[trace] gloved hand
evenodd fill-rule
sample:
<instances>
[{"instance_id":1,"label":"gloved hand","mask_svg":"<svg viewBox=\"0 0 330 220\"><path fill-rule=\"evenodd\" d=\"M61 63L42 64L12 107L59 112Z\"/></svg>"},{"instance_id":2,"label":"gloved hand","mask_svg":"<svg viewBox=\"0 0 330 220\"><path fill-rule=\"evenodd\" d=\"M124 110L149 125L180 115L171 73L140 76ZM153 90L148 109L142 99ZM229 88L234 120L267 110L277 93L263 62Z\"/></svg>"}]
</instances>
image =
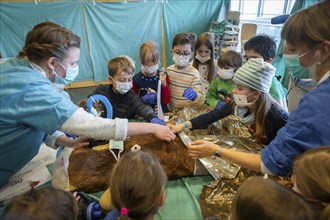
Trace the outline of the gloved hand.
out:
<instances>
[{"instance_id":1,"label":"gloved hand","mask_svg":"<svg viewBox=\"0 0 330 220\"><path fill-rule=\"evenodd\" d=\"M183 95L181 95L187 99L192 100L193 100L197 97L197 93L191 88L186 88L184 91Z\"/></svg>"},{"instance_id":2,"label":"gloved hand","mask_svg":"<svg viewBox=\"0 0 330 220\"><path fill-rule=\"evenodd\" d=\"M143 96L141 97L145 104L150 105L155 105L157 102L157 93L155 92L149 92L147 93Z\"/></svg>"},{"instance_id":3,"label":"gloved hand","mask_svg":"<svg viewBox=\"0 0 330 220\"><path fill-rule=\"evenodd\" d=\"M226 102L223 102L219 101L216 106L216 109L220 109L222 106L226 104Z\"/></svg>"},{"instance_id":4,"label":"gloved hand","mask_svg":"<svg viewBox=\"0 0 330 220\"><path fill-rule=\"evenodd\" d=\"M164 126L166 125L164 121L162 119L158 118L152 118L150 122L153 123L161 125L165 125Z\"/></svg>"}]
</instances>

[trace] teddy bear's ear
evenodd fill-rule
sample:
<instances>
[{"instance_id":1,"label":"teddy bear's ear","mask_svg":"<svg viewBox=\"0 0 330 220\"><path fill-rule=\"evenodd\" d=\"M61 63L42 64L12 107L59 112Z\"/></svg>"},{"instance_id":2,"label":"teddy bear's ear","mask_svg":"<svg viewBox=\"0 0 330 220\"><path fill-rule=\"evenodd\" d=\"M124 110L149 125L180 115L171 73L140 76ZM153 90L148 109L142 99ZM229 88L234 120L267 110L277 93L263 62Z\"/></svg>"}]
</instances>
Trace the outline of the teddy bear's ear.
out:
<instances>
[{"instance_id":1,"label":"teddy bear's ear","mask_svg":"<svg viewBox=\"0 0 330 220\"><path fill-rule=\"evenodd\" d=\"M78 106L81 107L86 111L87 111L87 98L83 99L78 102Z\"/></svg>"}]
</instances>

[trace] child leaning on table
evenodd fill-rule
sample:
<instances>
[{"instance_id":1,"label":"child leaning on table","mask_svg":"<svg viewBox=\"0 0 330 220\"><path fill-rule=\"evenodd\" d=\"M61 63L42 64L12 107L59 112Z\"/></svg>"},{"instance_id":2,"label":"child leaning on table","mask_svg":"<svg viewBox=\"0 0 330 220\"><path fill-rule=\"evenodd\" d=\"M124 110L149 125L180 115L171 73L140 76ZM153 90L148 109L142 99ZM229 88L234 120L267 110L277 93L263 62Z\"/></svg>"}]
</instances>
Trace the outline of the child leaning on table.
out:
<instances>
[{"instance_id":1,"label":"child leaning on table","mask_svg":"<svg viewBox=\"0 0 330 220\"><path fill-rule=\"evenodd\" d=\"M57 219L75 220L78 218L79 212L79 207L77 201L78 197L75 199L73 195L69 192L60 189L52 188L48 187L36 189L32 188L31 190L20 195L14 198L8 206L6 206L3 215L1 219L6 220L59 220Z\"/></svg>"},{"instance_id":2,"label":"child leaning on table","mask_svg":"<svg viewBox=\"0 0 330 220\"><path fill-rule=\"evenodd\" d=\"M167 177L161 165L156 157L148 153L141 151L136 152L130 152L125 154L115 166L110 179L110 188L106 192L111 191L111 202L116 210L110 211L104 220L127 219L153 219L158 210L165 202L165 186L167 182ZM108 203L110 202L110 198L108 196Z\"/></svg>"}]
</instances>

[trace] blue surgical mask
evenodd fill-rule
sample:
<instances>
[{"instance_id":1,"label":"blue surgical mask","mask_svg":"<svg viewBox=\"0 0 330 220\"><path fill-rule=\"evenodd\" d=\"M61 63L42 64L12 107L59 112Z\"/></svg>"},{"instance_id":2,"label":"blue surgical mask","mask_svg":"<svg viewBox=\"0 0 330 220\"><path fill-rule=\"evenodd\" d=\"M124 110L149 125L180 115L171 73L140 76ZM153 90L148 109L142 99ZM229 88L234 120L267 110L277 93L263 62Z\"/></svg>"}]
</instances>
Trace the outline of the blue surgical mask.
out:
<instances>
[{"instance_id":1,"label":"blue surgical mask","mask_svg":"<svg viewBox=\"0 0 330 220\"><path fill-rule=\"evenodd\" d=\"M78 65L72 66L74 67L67 68L59 62L59 63L66 71L66 76L63 80L64 84L67 84L73 82L76 77L78 76L79 72L79 67Z\"/></svg>"},{"instance_id":2,"label":"blue surgical mask","mask_svg":"<svg viewBox=\"0 0 330 220\"><path fill-rule=\"evenodd\" d=\"M312 76L313 74L313 70L310 71L309 68L308 68L301 66L300 62L300 58L304 56L311 51L306 51L308 52L301 54L303 55L291 54L284 54L283 56L285 61L285 65L288 70L290 71L293 76L300 78L309 78L311 74Z\"/></svg>"}]
</instances>

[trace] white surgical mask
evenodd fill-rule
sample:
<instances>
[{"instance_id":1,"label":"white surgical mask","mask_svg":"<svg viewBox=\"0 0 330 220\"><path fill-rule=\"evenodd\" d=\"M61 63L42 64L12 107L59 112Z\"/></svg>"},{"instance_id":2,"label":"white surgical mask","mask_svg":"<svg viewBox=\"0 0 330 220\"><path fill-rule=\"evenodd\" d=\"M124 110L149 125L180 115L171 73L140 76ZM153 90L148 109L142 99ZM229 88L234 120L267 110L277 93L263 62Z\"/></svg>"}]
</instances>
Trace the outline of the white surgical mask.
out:
<instances>
[{"instance_id":1,"label":"white surgical mask","mask_svg":"<svg viewBox=\"0 0 330 220\"><path fill-rule=\"evenodd\" d=\"M175 54L173 56L173 60L176 65L180 67L184 67L188 65L189 63L190 56L186 56L188 57L184 56Z\"/></svg>"},{"instance_id":2,"label":"white surgical mask","mask_svg":"<svg viewBox=\"0 0 330 220\"><path fill-rule=\"evenodd\" d=\"M248 102L247 99L247 97L254 93L253 91L251 94L250 92L250 94L246 96L247 95L243 95L233 94L233 95L235 102L236 105L240 107L245 107L250 106L256 102L260 96L252 102Z\"/></svg>"},{"instance_id":3,"label":"white surgical mask","mask_svg":"<svg viewBox=\"0 0 330 220\"><path fill-rule=\"evenodd\" d=\"M195 57L196 57L197 61L198 60L202 63L204 63L211 59L211 56L210 55L206 57L202 57L197 53Z\"/></svg>"},{"instance_id":4,"label":"white surgical mask","mask_svg":"<svg viewBox=\"0 0 330 220\"><path fill-rule=\"evenodd\" d=\"M144 73L146 73L147 76L153 76L153 75L158 69L158 63L152 66L141 65L141 68Z\"/></svg>"},{"instance_id":5,"label":"white surgical mask","mask_svg":"<svg viewBox=\"0 0 330 220\"><path fill-rule=\"evenodd\" d=\"M120 94L124 94L128 92L132 87L132 82L125 83L117 81L116 82L115 87L116 91L120 93Z\"/></svg>"},{"instance_id":6,"label":"white surgical mask","mask_svg":"<svg viewBox=\"0 0 330 220\"><path fill-rule=\"evenodd\" d=\"M225 80L232 79L234 75L234 69L219 69L218 72L219 77L220 77Z\"/></svg>"}]
</instances>

